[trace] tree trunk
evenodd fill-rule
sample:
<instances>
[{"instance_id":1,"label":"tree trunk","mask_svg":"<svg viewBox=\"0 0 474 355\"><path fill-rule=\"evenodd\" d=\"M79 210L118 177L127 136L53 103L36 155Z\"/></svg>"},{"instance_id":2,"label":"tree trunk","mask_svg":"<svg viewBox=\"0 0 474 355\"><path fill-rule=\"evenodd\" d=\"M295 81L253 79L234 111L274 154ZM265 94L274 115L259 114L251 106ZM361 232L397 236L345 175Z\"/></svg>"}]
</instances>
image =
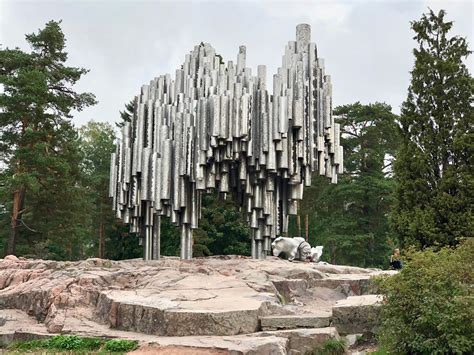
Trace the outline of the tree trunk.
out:
<instances>
[{"instance_id":1,"label":"tree trunk","mask_svg":"<svg viewBox=\"0 0 474 355\"><path fill-rule=\"evenodd\" d=\"M330 244L331 260L331 264L336 264L336 253L337 249L335 244L333 240L331 240Z\"/></svg>"},{"instance_id":2,"label":"tree trunk","mask_svg":"<svg viewBox=\"0 0 474 355\"><path fill-rule=\"evenodd\" d=\"M101 220L99 228L99 258L104 258L105 250L105 241L104 224Z\"/></svg>"},{"instance_id":3,"label":"tree trunk","mask_svg":"<svg viewBox=\"0 0 474 355\"><path fill-rule=\"evenodd\" d=\"M308 218L308 214L305 214L305 239L307 243L309 238L308 227L308 223L309 225Z\"/></svg>"},{"instance_id":4,"label":"tree trunk","mask_svg":"<svg viewBox=\"0 0 474 355\"><path fill-rule=\"evenodd\" d=\"M297 216L297 236L300 237L301 237L301 218L299 214Z\"/></svg>"},{"instance_id":5,"label":"tree trunk","mask_svg":"<svg viewBox=\"0 0 474 355\"><path fill-rule=\"evenodd\" d=\"M11 228L9 237L7 245L7 255L16 255L16 245L18 237L18 228L19 222L21 218L21 214L23 213L23 209L25 194L25 188L21 188L16 190L13 194L13 202L11 220Z\"/></svg>"}]
</instances>

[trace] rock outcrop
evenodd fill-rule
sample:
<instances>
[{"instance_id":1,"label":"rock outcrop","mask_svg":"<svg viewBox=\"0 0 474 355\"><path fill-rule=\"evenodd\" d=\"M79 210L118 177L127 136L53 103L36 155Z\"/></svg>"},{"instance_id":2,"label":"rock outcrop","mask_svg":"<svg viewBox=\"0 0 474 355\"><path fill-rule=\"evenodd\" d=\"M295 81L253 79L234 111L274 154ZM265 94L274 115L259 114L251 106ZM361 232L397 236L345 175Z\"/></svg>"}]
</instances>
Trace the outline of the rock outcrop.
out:
<instances>
[{"instance_id":1,"label":"rock outcrop","mask_svg":"<svg viewBox=\"0 0 474 355\"><path fill-rule=\"evenodd\" d=\"M291 349L300 351L290 344L314 344L305 340L311 334L324 334L315 338L320 339L337 336L337 323L344 334L350 332L351 317L356 313L358 324L373 326L362 318L364 313L345 307L343 302L354 302L350 296L362 296L374 290L369 277L383 272L378 270L305 263L293 263L275 258L258 260L242 257L217 257L189 260L166 258L156 261L129 260L115 261L96 259L74 262L63 262L25 259L9 256L0 260L0 333L4 342L27 336L28 330L37 337L60 333L71 333L92 336L135 338L143 343L159 342L160 346L209 348L227 350L215 344L242 344L241 354L249 354L256 349L272 349L273 353L284 353ZM368 296L363 306L368 308L368 302L375 298Z\"/></svg>"}]
</instances>

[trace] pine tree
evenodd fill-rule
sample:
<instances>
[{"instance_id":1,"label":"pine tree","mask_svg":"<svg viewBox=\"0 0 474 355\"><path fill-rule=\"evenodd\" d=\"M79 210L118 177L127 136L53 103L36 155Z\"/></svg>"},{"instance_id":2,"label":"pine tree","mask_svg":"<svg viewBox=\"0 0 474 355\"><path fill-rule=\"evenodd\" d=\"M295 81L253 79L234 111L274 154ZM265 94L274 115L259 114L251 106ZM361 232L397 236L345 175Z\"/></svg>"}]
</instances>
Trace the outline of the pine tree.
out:
<instances>
[{"instance_id":1,"label":"pine tree","mask_svg":"<svg viewBox=\"0 0 474 355\"><path fill-rule=\"evenodd\" d=\"M90 215L90 230L88 240L89 250L89 256L97 256L101 258L124 259L140 257L142 252L142 247L138 245L138 240L130 235L128 226L115 218L115 214L112 208L112 201L108 195L110 164L110 154L115 151L115 132L113 126L107 123L90 121L79 129L80 145L83 159L81 165L83 178L82 182L85 188L89 203L87 210Z\"/></svg>"},{"instance_id":2,"label":"pine tree","mask_svg":"<svg viewBox=\"0 0 474 355\"><path fill-rule=\"evenodd\" d=\"M83 154L82 170L84 178L84 184L90 197L90 209L92 220L92 234L97 236L94 244L99 246L97 256L100 258L105 258L106 234L115 222L115 219L111 201L108 195L110 160L111 153L115 151L115 133L111 124L91 121L79 129L81 141L81 150Z\"/></svg>"},{"instance_id":3,"label":"pine tree","mask_svg":"<svg viewBox=\"0 0 474 355\"><path fill-rule=\"evenodd\" d=\"M0 156L5 169L1 186L3 196L10 196L10 201L2 201L10 215L10 230L8 241L7 253L15 255L17 241L20 228L34 233L36 229L26 225L23 217L32 211L32 207L27 204L37 194L56 193L66 191L74 185L68 174L74 170L68 161L71 146L65 141L71 137L70 119L72 110L80 110L95 103L94 95L87 93L77 93L71 88L88 70L66 66L65 37L61 30L59 22L51 21L37 33L27 35L26 39L33 50L29 53L16 49L0 49L0 82L3 86L3 91L0 95ZM64 178L57 181L52 181L59 175ZM61 187L60 183L69 184Z\"/></svg>"},{"instance_id":4,"label":"pine tree","mask_svg":"<svg viewBox=\"0 0 474 355\"><path fill-rule=\"evenodd\" d=\"M238 255L250 255L250 230L243 216L233 200L229 198L225 199L221 194L221 198L216 194L203 195L203 204L202 217L199 223L199 228L193 231L194 235L194 239L193 254L197 256L218 255L227 255L231 254Z\"/></svg>"},{"instance_id":5,"label":"pine tree","mask_svg":"<svg viewBox=\"0 0 474 355\"><path fill-rule=\"evenodd\" d=\"M34 169L39 188L28 193L24 202L28 209L22 217L26 224L35 230L24 230L18 244L18 253L27 256L61 260L76 260L91 256L88 252L91 220L91 205L85 188L82 182L83 178L81 167L83 157L77 132L72 126L65 125L56 133L48 144L47 149L51 152L41 155L41 151L34 151L29 162ZM38 144L39 148L46 145Z\"/></svg>"},{"instance_id":6,"label":"pine tree","mask_svg":"<svg viewBox=\"0 0 474 355\"><path fill-rule=\"evenodd\" d=\"M131 122L132 120L137 103L136 99L132 99L129 103L125 104L125 109L122 111L120 111L121 122L120 120L116 125L119 128L123 127L126 122Z\"/></svg>"},{"instance_id":7,"label":"pine tree","mask_svg":"<svg viewBox=\"0 0 474 355\"><path fill-rule=\"evenodd\" d=\"M474 164L473 127L474 121L472 104L473 100L473 80L463 60L470 54L466 40L458 36L448 36L454 22L445 22L445 11L441 10L437 15L431 10L418 21L412 22L411 26L414 31L418 47L414 49L415 63L406 101L402 104L401 119L401 131L402 141L395 166L395 174L397 182L396 201L391 218L393 226L404 245L414 245L424 247L436 245L455 245L459 237L469 237L474 235L474 219L472 214L474 185L473 170Z\"/></svg>"},{"instance_id":8,"label":"pine tree","mask_svg":"<svg viewBox=\"0 0 474 355\"><path fill-rule=\"evenodd\" d=\"M338 184L330 184L325 177L315 176L311 187L306 188L301 206L301 213L309 215L310 245L325 245L323 258L333 263L356 265L365 267L370 266L381 267L385 265L389 251L389 240L391 236L388 220L388 216L393 190L392 171L391 166L398 142L396 121L397 116L392 113L389 105L378 103L366 105L355 103L334 108L335 119L341 126L341 144L344 148L344 173L340 176Z\"/></svg>"}]
</instances>

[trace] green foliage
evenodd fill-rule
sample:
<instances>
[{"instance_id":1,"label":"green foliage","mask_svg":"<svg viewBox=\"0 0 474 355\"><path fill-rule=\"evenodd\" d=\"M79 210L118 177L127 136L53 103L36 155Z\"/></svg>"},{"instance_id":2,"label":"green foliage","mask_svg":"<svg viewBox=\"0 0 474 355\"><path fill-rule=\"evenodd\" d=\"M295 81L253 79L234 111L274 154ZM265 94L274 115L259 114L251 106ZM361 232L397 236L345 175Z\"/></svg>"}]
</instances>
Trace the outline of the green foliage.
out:
<instances>
[{"instance_id":1,"label":"green foliage","mask_svg":"<svg viewBox=\"0 0 474 355\"><path fill-rule=\"evenodd\" d=\"M72 335L59 335L48 339L40 339L21 342L13 342L8 348L9 350L24 351L34 351L40 349L62 351L95 351L100 349L104 343L104 340L93 338L84 338Z\"/></svg>"},{"instance_id":2,"label":"green foliage","mask_svg":"<svg viewBox=\"0 0 474 355\"><path fill-rule=\"evenodd\" d=\"M127 352L135 350L138 346L138 342L134 340L114 339L107 341L104 346L104 350L112 352Z\"/></svg>"},{"instance_id":3,"label":"green foliage","mask_svg":"<svg viewBox=\"0 0 474 355\"><path fill-rule=\"evenodd\" d=\"M398 141L395 118L390 106L382 103L366 105L355 103L335 108L336 121L341 124L341 143L344 148L344 161L345 171L340 177L337 185L330 184L326 177L315 176L311 187L305 189L305 194L301 206L301 215L309 214L310 244L315 245L324 245L323 259L332 263L348 264L366 267L370 266L381 267L386 266L390 251L389 240L391 235L387 217L390 207L393 188L390 166ZM291 224L290 235L296 235L293 222Z\"/></svg>"},{"instance_id":4,"label":"green foliage","mask_svg":"<svg viewBox=\"0 0 474 355\"><path fill-rule=\"evenodd\" d=\"M347 346L344 340L340 339L331 338L329 339L328 339L319 347L308 353L310 354L307 355L341 355L345 354Z\"/></svg>"},{"instance_id":5,"label":"green foliage","mask_svg":"<svg viewBox=\"0 0 474 355\"><path fill-rule=\"evenodd\" d=\"M172 224L168 217L161 217L161 254L168 256L179 256L180 252L180 232L178 227Z\"/></svg>"},{"instance_id":6,"label":"green foliage","mask_svg":"<svg viewBox=\"0 0 474 355\"><path fill-rule=\"evenodd\" d=\"M249 228L235 204L230 200L219 198L214 195L204 195L203 202L202 218L200 222L200 227L194 232L196 236L193 249L194 256L219 255L227 255L231 254L244 255L250 255Z\"/></svg>"},{"instance_id":7,"label":"green foliage","mask_svg":"<svg viewBox=\"0 0 474 355\"><path fill-rule=\"evenodd\" d=\"M137 103L136 99L132 99L129 103L125 104L125 108L122 112L121 110L120 113L121 121L115 124L119 128L123 127L126 122L131 122L134 114L135 107Z\"/></svg>"},{"instance_id":8,"label":"green foliage","mask_svg":"<svg viewBox=\"0 0 474 355\"><path fill-rule=\"evenodd\" d=\"M466 354L474 352L474 300L472 286L474 282L474 240L469 238L460 243L457 248L446 247L439 250L427 249L422 252L413 250L408 255L404 267L397 275L380 279L379 281L384 300L382 311L382 324L380 332L380 343L389 353L400 354Z\"/></svg>"},{"instance_id":9,"label":"green foliage","mask_svg":"<svg viewBox=\"0 0 474 355\"><path fill-rule=\"evenodd\" d=\"M129 228L115 218L115 214L112 208L112 202L108 195L110 160L111 153L115 151L115 130L110 124L91 121L79 129L80 136L81 150L83 154L82 167L82 182L87 190L87 196L89 203L88 211L91 220L88 244L91 256L113 259L127 259L141 257L143 252L142 247L138 245L138 240L128 232Z\"/></svg>"},{"instance_id":10,"label":"green foliage","mask_svg":"<svg viewBox=\"0 0 474 355\"><path fill-rule=\"evenodd\" d=\"M82 338L77 336L71 335L59 335L61 336L56 336L50 339L47 343L47 347L51 349L64 350L95 350L101 347L102 342L98 339L94 339Z\"/></svg>"},{"instance_id":11,"label":"green foliage","mask_svg":"<svg viewBox=\"0 0 474 355\"><path fill-rule=\"evenodd\" d=\"M106 243L111 235L117 235L117 227L115 224L115 216L112 210L112 204L108 194L110 159L111 153L115 151L115 133L113 128L110 124L91 121L79 129L80 137L80 146L83 156L82 165L82 182L87 191L87 197L89 206L88 210L91 217L89 249L92 254L101 258L113 256L107 253Z\"/></svg>"},{"instance_id":12,"label":"green foliage","mask_svg":"<svg viewBox=\"0 0 474 355\"><path fill-rule=\"evenodd\" d=\"M211 194L203 196L202 205L202 217L199 223L199 228L193 231L193 256L200 257L214 255L250 255L249 228L242 215L234 203L230 200L220 198L216 195ZM178 256L180 245L180 233L178 228L170 223L169 218L161 218L161 251L162 255Z\"/></svg>"},{"instance_id":13,"label":"green foliage","mask_svg":"<svg viewBox=\"0 0 474 355\"><path fill-rule=\"evenodd\" d=\"M109 259L116 260L139 258L143 256L143 247L139 245L137 236L133 234L129 233L129 226L124 224L118 220L114 220L114 222L106 225L105 257Z\"/></svg>"},{"instance_id":14,"label":"green foliage","mask_svg":"<svg viewBox=\"0 0 474 355\"><path fill-rule=\"evenodd\" d=\"M30 351L36 349L41 349L45 348L48 341L47 339L35 339L37 340L23 341L17 341L13 342L8 346L8 350L10 350L24 352Z\"/></svg>"},{"instance_id":15,"label":"green foliage","mask_svg":"<svg viewBox=\"0 0 474 355\"><path fill-rule=\"evenodd\" d=\"M15 342L8 346L8 351L16 351L23 352L38 351L71 352L77 353L84 352L88 353L93 352L123 353L135 350L138 346L138 342L134 340L118 339L107 340L95 338L85 338L73 335L60 335L47 339L39 339L27 341Z\"/></svg>"},{"instance_id":16,"label":"green foliage","mask_svg":"<svg viewBox=\"0 0 474 355\"><path fill-rule=\"evenodd\" d=\"M48 249L51 237L57 241L54 246L57 250L54 255L61 257L78 257L81 252L72 250L72 245L84 239L85 233L83 226L88 221L81 188L76 184L79 174L80 154L78 148L77 135L70 122L72 110L80 110L95 103L95 97L89 93L76 93L72 87L88 70L66 66L65 39L58 22L51 21L37 33L27 35L26 39L33 51L25 52L18 49L0 49L0 80L3 90L0 94L0 166L5 167L0 174L0 189L1 205L5 207L2 224L10 229L7 252L15 254L18 241L20 254L30 253L40 257L48 257L52 251Z\"/></svg>"},{"instance_id":17,"label":"green foliage","mask_svg":"<svg viewBox=\"0 0 474 355\"><path fill-rule=\"evenodd\" d=\"M435 245L455 245L459 237L469 237L474 235L474 219L472 214L474 183L474 157L473 132L474 116L472 104L473 100L473 80L464 62L470 53L467 42L464 38L448 36L453 24L444 20L445 13L442 9L437 15L431 9L428 14L424 14L420 20L412 22L412 26L418 46L414 51L415 61L407 99L403 104L400 118L402 142L394 169L397 183L396 200L391 216L393 226L403 244L424 247Z\"/></svg>"}]
</instances>

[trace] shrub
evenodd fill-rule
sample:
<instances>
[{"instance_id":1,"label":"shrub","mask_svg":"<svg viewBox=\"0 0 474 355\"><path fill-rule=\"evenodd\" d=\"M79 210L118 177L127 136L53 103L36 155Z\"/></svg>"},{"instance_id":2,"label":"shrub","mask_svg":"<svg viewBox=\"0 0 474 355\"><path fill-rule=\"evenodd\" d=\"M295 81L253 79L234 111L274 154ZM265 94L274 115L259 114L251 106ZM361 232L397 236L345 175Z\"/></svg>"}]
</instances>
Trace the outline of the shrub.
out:
<instances>
[{"instance_id":1,"label":"shrub","mask_svg":"<svg viewBox=\"0 0 474 355\"><path fill-rule=\"evenodd\" d=\"M111 352L128 352L133 350L137 348L138 346L138 341L119 339L113 339L111 340L110 340L105 343L104 350Z\"/></svg>"},{"instance_id":2,"label":"shrub","mask_svg":"<svg viewBox=\"0 0 474 355\"><path fill-rule=\"evenodd\" d=\"M76 336L68 335L59 335L61 336L56 336L52 338L48 341L48 348L56 349L61 350L77 350L81 348L82 339Z\"/></svg>"},{"instance_id":3,"label":"shrub","mask_svg":"<svg viewBox=\"0 0 474 355\"><path fill-rule=\"evenodd\" d=\"M397 275L381 278L379 282L384 301L382 308L382 323L379 334L380 345L390 353L399 354L455 354L474 353L474 309L473 286L474 240L465 240L456 248L445 247L439 250L429 249L422 251L410 251L407 255L407 261L405 266Z\"/></svg>"}]
</instances>

